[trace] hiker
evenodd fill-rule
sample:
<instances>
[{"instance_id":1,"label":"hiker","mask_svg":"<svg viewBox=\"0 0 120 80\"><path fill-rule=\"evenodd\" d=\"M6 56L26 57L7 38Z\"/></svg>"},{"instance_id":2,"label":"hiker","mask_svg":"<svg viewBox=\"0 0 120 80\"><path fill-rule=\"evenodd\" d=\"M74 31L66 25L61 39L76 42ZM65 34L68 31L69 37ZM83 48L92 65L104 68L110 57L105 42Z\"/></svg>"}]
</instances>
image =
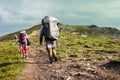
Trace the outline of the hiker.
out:
<instances>
[{"instance_id":1,"label":"hiker","mask_svg":"<svg viewBox=\"0 0 120 80\"><path fill-rule=\"evenodd\" d=\"M42 19L41 24L42 22L42 26L40 30L40 45L42 45L43 37L44 36L46 44L46 49L48 52L48 56L51 64L52 62L53 64L53 59L55 61L59 60L57 58L56 52L56 48L55 50L57 42L57 41L59 34L59 30L57 25L58 21L57 19L53 17L46 16Z\"/></svg>"},{"instance_id":2,"label":"hiker","mask_svg":"<svg viewBox=\"0 0 120 80\"><path fill-rule=\"evenodd\" d=\"M15 43L19 43L21 56L22 57L26 59L28 59L28 40L29 42L30 43L28 35L25 30L24 30L20 32L18 37L18 41Z\"/></svg>"}]
</instances>

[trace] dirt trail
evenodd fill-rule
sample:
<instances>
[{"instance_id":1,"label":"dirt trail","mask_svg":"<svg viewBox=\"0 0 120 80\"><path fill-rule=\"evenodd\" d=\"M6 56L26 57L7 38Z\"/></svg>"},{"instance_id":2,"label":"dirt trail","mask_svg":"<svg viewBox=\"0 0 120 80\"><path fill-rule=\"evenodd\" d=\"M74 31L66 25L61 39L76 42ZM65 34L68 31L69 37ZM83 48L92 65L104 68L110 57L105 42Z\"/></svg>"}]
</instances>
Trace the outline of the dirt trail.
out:
<instances>
[{"instance_id":1,"label":"dirt trail","mask_svg":"<svg viewBox=\"0 0 120 80\"><path fill-rule=\"evenodd\" d=\"M25 63L26 65L21 73L15 80L120 80L120 64L114 63L116 64L111 65L108 61L102 61L96 62L98 61L92 61L88 59L82 59L78 58L70 59L71 58L59 60L58 62L51 64L49 62L48 57L46 52L45 54L45 48L43 47L37 46L33 45L35 46L30 46L30 48L29 59L25 61ZM114 68L110 68L114 65L115 65Z\"/></svg>"}]
</instances>

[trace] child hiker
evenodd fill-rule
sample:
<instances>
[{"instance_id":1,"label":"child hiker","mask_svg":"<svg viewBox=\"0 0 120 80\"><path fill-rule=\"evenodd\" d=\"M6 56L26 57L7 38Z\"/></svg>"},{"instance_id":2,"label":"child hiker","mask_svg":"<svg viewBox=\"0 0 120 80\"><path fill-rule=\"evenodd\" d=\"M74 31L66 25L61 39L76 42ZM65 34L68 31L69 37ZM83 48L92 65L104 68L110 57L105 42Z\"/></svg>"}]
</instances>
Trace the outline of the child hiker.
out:
<instances>
[{"instance_id":1,"label":"child hiker","mask_svg":"<svg viewBox=\"0 0 120 80\"><path fill-rule=\"evenodd\" d=\"M28 40L28 35L25 30L24 30L20 32L18 38L17 42L15 43L19 43L20 51L22 59L23 58L28 59L28 42L27 38Z\"/></svg>"}]
</instances>

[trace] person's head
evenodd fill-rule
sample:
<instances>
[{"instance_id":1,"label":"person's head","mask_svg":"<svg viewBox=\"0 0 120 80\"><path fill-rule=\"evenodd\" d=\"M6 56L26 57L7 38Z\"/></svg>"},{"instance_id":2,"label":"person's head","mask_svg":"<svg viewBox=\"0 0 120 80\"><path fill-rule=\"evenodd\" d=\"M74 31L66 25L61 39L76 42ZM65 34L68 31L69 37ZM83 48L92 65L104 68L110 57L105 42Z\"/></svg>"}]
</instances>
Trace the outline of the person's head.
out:
<instances>
[{"instance_id":1,"label":"person's head","mask_svg":"<svg viewBox=\"0 0 120 80\"><path fill-rule=\"evenodd\" d=\"M23 30L19 33L23 33L26 34L26 32L27 31Z\"/></svg>"},{"instance_id":2,"label":"person's head","mask_svg":"<svg viewBox=\"0 0 120 80\"><path fill-rule=\"evenodd\" d=\"M41 22L43 27L45 26L45 23L43 18Z\"/></svg>"}]
</instances>

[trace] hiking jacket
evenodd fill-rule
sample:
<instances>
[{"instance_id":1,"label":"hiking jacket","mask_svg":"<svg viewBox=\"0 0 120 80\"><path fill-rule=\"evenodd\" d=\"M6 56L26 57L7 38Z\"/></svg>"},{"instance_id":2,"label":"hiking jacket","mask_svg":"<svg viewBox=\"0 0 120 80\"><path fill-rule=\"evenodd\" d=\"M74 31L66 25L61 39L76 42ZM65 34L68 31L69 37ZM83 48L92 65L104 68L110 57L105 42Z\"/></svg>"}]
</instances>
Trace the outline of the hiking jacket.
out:
<instances>
[{"instance_id":1,"label":"hiking jacket","mask_svg":"<svg viewBox=\"0 0 120 80\"><path fill-rule=\"evenodd\" d=\"M46 41L45 32L43 28L43 25L40 30L40 43L42 43L43 37L44 36L45 37L45 41Z\"/></svg>"}]
</instances>

